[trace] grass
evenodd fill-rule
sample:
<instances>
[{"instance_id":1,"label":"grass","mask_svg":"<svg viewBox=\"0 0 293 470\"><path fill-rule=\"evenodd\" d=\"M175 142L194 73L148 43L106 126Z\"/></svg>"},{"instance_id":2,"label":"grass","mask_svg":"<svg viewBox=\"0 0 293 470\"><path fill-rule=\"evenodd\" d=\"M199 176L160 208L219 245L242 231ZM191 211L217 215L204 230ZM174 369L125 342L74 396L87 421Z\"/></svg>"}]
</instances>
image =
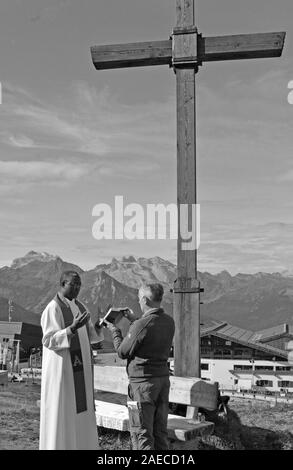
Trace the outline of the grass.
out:
<instances>
[{"instance_id":1,"label":"grass","mask_svg":"<svg viewBox=\"0 0 293 470\"><path fill-rule=\"evenodd\" d=\"M206 413L206 418L215 423L215 431L213 435L208 437L201 441L200 446L202 449L245 450L293 450L293 405L279 405L272 407L269 403L244 399L232 398L229 403L229 411L227 416L218 416L213 413Z\"/></svg>"},{"instance_id":2,"label":"grass","mask_svg":"<svg viewBox=\"0 0 293 470\"><path fill-rule=\"evenodd\" d=\"M40 396L40 386L35 384L26 385L21 383L9 383L8 387L0 389L0 450L38 449L39 423L39 409L35 403Z\"/></svg>"},{"instance_id":3,"label":"grass","mask_svg":"<svg viewBox=\"0 0 293 470\"><path fill-rule=\"evenodd\" d=\"M229 412L227 416L220 416L214 413L206 413L206 419L215 422L215 430L213 435L200 439L199 448L203 450L245 450L249 449L268 450L293 450L293 405L278 405L272 408L269 403L234 398L229 401ZM36 402L40 397L40 384L9 383L7 388L0 388L0 450L38 449L39 425L39 409ZM129 434L99 428L99 439L100 447L105 450L112 450L131 449Z\"/></svg>"}]
</instances>

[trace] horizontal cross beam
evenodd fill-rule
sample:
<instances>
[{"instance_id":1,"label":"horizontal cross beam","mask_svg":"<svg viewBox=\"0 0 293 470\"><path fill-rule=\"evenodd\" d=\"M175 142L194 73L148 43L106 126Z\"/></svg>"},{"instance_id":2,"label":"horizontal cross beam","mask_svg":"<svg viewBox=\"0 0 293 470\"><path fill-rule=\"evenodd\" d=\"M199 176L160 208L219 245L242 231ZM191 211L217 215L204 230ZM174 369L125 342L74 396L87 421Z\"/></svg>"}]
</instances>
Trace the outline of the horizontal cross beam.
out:
<instances>
[{"instance_id":1,"label":"horizontal cross beam","mask_svg":"<svg viewBox=\"0 0 293 470\"><path fill-rule=\"evenodd\" d=\"M283 50L286 32L273 32L271 33L265 33L249 34L200 38L198 48L198 54L199 58L202 62L211 61L234 60L245 59L280 57Z\"/></svg>"},{"instance_id":2,"label":"horizontal cross beam","mask_svg":"<svg viewBox=\"0 0 293 470\"><path fill-rule=\"evenodd\" d=\"M286 32L273 32L271 33L263 33L223 36L211 37L203 37L198 34L197 47L197 57L198 63L213 61L231 60L261 58L277 57L281 56L284 45L285 36ZM164 41L156 41L137 43L94 46L90 49L94 66L97 70L157 65L172 65L172 39Z\"/></svg>"},{"instance_id":3,"label":"horizontal cross beam","mask_svg":"<svg viewBox=\"0 0 293 470\"><path fill-rule=\"evenodd\" d=\"M91 47L91 54L94 65L98 70L107 69L111 69L127 67L136 67L150 65L167 65L171 63L172 59L172 40L168 40L164 41L156 41L136 43L107 45L95 46Z\"/></svg>"}]
</instances>

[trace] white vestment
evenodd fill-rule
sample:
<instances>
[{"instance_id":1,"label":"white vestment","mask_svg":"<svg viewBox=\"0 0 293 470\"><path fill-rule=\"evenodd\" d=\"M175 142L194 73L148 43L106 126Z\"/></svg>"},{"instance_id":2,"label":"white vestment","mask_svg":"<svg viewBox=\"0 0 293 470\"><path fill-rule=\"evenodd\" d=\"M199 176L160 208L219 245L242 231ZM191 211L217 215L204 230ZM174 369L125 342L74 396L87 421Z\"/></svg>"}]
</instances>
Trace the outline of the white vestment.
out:
<instances>
[{"instance_id":1,"label":"white vestment","mask_svg":"<svg viewBox=\"0 0 293 470\"><path fill-rule=\"evenodd\" d=\"M44 310L41 319L41 324L43 332L43 347L42 370L41 395L40 426L40 450L98 450L98 438L94 406L93 387L93 377L92 372L90 343L96 343L103 340L103 332L98 335L90 319L87 328L85 325L76 331L79 337L83 363L87 408L85 412L76 413L76 402L72 363L70 353L70 339L67 335L62 312L57 302L53 299ZM74 300L70 301L59 294L63 302L66 302L75 317L79 310Z\"/></svg>"}]
</instances>

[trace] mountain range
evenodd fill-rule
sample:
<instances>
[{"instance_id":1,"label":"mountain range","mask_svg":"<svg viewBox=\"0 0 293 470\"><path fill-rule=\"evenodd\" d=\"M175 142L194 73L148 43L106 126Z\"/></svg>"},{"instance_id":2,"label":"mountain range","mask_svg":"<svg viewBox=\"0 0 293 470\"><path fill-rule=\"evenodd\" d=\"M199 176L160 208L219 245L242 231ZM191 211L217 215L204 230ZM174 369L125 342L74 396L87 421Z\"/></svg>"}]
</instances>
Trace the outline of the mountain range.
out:
<instances>
[{"instance_id":1,"label":"mountain range","mask_svg":"<svg viewBox=\"0 0 293 470\"><path fill-rule=\"evenodd\" d=\"M64 261L58 256L31 251L23 257L15 259L10 266L0 268L0 320L8 320L8 299L12 299L14 308L12 319L39 324L41 312L49 301L54 297L62 271L71 269L79 272L83 281L79 297L81 301L87 304L95 321L103 313L110 304L114 306L128 306L138 313L140 312L137 296L137 290L142 282L160 282L164 287L165 292L163 306L166 311L172 315L172 305L173 295L170 291L176 278L176 266L170 262L159 257L147 258L122 257L121 259L113 258L110 263L97 265L94 269L85 271L75 264ZM226 271L216 274L199 272L198 277L204 292L201 296L201 323L210 320L223 320L240 327L252 330L258 330L286 322L292 324L293 308L293 278L282 273L274 273L238 274L233 276Z\"/></svg>"}]
</instances>

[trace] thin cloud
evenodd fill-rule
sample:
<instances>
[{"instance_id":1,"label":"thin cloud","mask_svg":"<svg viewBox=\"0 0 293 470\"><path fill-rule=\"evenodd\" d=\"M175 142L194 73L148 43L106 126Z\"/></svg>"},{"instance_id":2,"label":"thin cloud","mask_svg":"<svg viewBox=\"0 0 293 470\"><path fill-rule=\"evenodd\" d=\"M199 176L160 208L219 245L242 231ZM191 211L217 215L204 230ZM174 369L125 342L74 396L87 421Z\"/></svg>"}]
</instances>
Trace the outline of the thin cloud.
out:
<instances>
[{"instance_id":1,"label":"thin cloud","mask_svg":"<svg viewBox=\"0 0 293 470\"><path fill-rule=\"evenodd\" d=\"M56 149L102 157L113 153L117 156L125 153L144 156L151 158L168 158L171 152L175 153L175 115L172 102L160 104L156 103L149 103L131 106L119 103L107 90L98 93L94 88L89 86L84 82L78 82L73 84L65 100L57 105L42 103L28 92L17 88L9 87L9 101L4 105L2 128L9 137L4 138L1 142L15 146L22 141L16 138L16 131L23 135L25 128L26 141L24 146L28 146L28 138L32 148Z\"/></svg>"},{"instance_id":2,"label":"thin cloud","mask_svg":"<svg viewBox=\"0 0 293 470\"><path fill-rule=\"evenodd\" d=\"M39 21L42 20L49 21L53 21L60 15L61 11L71 5L71 0L58 0L56 3L55 1L52 5L52 0L51 1L51 5L44 7L39 8L36 10L34 12L30 17L30 21L34 23Z\"/></svg>"},{"instance_id":3,"label":"thin cloud","mask_svg":"<svg viewBox=\"0 0 293 470\"><path fill-rule=\"evenodd\" d=\"M293 230L293 224L282 223L278 222L263 224L239 224L239 226L214 226L212 231L208 231L201 235L201 244L199 250L199 269L215 273L223 270L227 270L234 274L241 272L285 272L289 267L293 265L293 248L292 244Z\"/></svg>"},{"instance_id":4,"label":"thin cloud","mask_svg":"<svg viewBox=\"0 0 293 470\"><path fill-rule=\"evenodd\" d=\"M5 143L12 146L12 147L23 148L35 148L37 147L32 139L26 136L22 135L17 136L11 135L10 136L9 135L5 141L5 137L3 140L4 144Z\"/></svg>"},{"instance_id":5,"label":"thin cloud","mask_svg":"<svg viewBox=\"0 0 293 470\"><path fill-rule=\"evenodd\" d=\"M291 169L282 174L277 177L277 182L281 183L284 182L292 182L293 180L293 169Z\"/></svg>"},{"instance_id":6,"label":"thin cloud","mask_svg":"<svg viewBox=\"0 0 293 470\"><path fill-rule=\"evenodd\" d=\"M153 162L148 163L143 161L141 162L136 159L132 161L128 161L127 166L121 164L121 162L116 162L108 166L106 165L101 167L99 172L101 176L106 176L118 178L122 177L129 179L137 178L139 176L143 176L147 174L157 173L160 169L160 164Z\"/></svg>"},{"instance_id":7,"label":"thin cloud","mask_svg":"<svg viewBox=\"0 0 293 470\"><path fill-rule=\"evenodd\" d=\"M15 181L19 179L23 182L29 182L27 183L37 182L60 181L58 180L67 181L76 180L88 173L89 169L86 165L80 166L64 162L59 162L58 165L54 162L30 161L23 162L21 161L0 161L0 171L1 179L6 180Z\"/></svg>"},{"instance_id":8,"label":"thin cloud","mask_svg":"<svg viewBox=\"0 0 293 470\"><path fill-rule=\"evenodd\" d=\"M275 219L271 210L284 209L279 202L291 199L278 192L289 187L280 183L293 181L293 174L291 157L292 141L292 109L287 102L287 91L286 77L289 70L285 68L277 73L272 73L255 80L231 82L213 90L205 84L199 85L198 102L198 169L200 192L203 202L208 199L206 220L199 250L199 269L216 272L226 269L232 272L274 271L287 269L293 264L292 241L293 232L290 224L239 224L244 220L257 220L258 213L260 222ZM25 185L34 185L44 181L48 184L69 184L82 176L82 180L99 177L107 191L107 181L116 177L128 180L132 177L133 190L139 190L140 178L147 174L167 173L176 159L175 103L173 96L165 103L141 103L134 105L126 105L109 90L100 91L84 82L74 82L62 97L53 97L50 103L43 102L29 92L18 89L14 95L11 89L7 103L2 106L0 139L8 152L7 158L14 152L13 163L18 159L14 155L19 148L23 157L33 161L34 165L21 167L0 164L0 171L5 171L4 188L17 191ZM176 242L170 244L142 241L131 245L136 255L152 256L160 248L164 257L174 259ZM104 249L105 255L133 252L127 244L118 245L116 240L107 244L107 249L93 241L92 251L88 250L88 260L94 250ZM227 226L219 226L215 220L223 219L222 212L226 212ZM155 187L154 180L150 178L149 190L152 195ZM38 149L38 155L28 155L30 149ZM279 183L272 194L272 181ZM87 258L86 249L79 256ZM162 197L162 190L158 189L158 197ZM45 166L37 166L45 159ZM57 165L57 154L62 156ZM255 214L247 218L246 214ZM83 246L81 237L79 246Z\"/></svg>"}]
</instances>

